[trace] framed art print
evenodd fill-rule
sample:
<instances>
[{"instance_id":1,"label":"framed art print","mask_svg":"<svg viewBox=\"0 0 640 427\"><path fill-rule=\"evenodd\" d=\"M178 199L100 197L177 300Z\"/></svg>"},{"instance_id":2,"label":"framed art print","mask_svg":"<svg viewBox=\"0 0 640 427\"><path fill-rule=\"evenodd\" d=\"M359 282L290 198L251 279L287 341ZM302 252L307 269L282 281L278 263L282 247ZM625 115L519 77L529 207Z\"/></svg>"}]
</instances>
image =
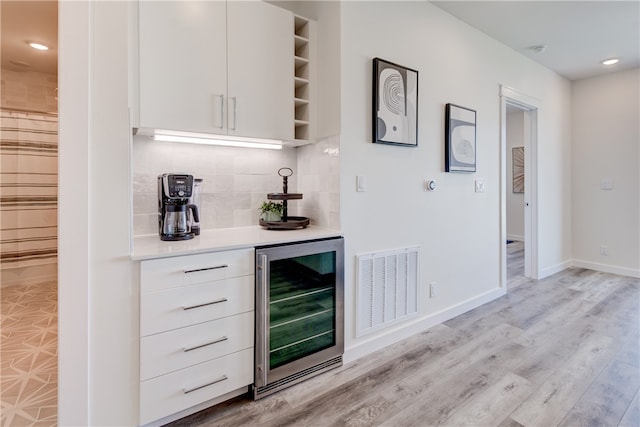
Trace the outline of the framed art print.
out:
<instances>
[{"instance_id":1,"label":"framed art print","mask_svg":"<svg viewBox=\"0 0 640 427\"><path fill-rule=\"evenodd\" d=\"M453 104L446 104L445 119L445 172L476 172L476 111Z\"/></svg>"},{"instance_id":2,"label":"framed art print","mask_svg":"<svg viewBox=\"0 0 640 427\"><path fill-rule=\"evenodd\" d=\"M417 146L418 71L414 70L377 58L373 58L373 142L406 146Z\"/></svg>"},{"instance_id":3,"label":"framed art print","mask_svg":"<svg viewBox=\"0 0 640 427\"><path fill-rule=\"evenodd\" d=\"M513 147L512 150L512 180L513 193L524 193L525 180L524 171L524 147Z\"/></svg>"}]
</instances>

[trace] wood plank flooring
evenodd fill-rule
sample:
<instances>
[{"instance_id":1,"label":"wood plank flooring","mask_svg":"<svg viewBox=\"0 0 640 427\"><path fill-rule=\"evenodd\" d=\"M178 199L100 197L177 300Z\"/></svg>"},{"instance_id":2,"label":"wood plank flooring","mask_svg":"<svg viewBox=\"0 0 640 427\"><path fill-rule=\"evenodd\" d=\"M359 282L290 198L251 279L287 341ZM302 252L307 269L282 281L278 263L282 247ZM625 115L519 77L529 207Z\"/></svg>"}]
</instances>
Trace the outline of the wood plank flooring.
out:
<instances>
[{"instance_id":1,"label":"wood plank flooring","mask_svg":"<svg viewBox=\"0 0 640 427\"><path fill-rule=\"evenodd\" d=\"M255 402L246 397L240 397L175 422L171 426L433 426L437 425L460 426L640 426L640 280L582 269L572 268L540 281L527 280L515 275L509 277L517 282L505 296L374 354Z\"/></svg>"}]
</instances>

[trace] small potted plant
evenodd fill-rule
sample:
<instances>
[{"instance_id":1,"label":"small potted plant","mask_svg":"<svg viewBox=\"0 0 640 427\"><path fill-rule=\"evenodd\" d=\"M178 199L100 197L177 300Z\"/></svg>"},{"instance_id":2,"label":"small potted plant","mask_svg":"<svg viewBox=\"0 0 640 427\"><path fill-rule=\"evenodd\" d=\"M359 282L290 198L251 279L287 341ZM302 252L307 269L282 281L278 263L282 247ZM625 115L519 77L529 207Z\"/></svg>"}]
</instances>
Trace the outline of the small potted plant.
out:
<instances>
[{"instance_id":1,"label":"small potted plant","mask_svg":"<svg viewBox=\"0 0 640 427\"><path fill-rule=\"evenodd\" d=\"M280 203L269 201L267 202L263 202L260 208L261 215L260 216L261 219L268 222L274 222L281 221L282 217L283 209L283 205Z\"/></svg>"}]
</instances>

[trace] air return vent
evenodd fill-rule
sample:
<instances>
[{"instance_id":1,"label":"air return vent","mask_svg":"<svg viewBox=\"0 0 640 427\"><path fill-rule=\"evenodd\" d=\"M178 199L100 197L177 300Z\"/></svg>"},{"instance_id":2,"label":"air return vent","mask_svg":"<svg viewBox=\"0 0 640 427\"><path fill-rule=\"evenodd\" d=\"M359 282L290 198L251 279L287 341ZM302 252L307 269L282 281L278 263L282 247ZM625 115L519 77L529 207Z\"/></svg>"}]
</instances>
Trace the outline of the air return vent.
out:
<instances>
[{"instance_id":1,"label":"air return vent","mask_svg":"<svg viewBox=\"0 0 640 427\"><path fill-rule=\"evenodd\" d=\"M403 320L418 313L418 271L419 247L411 247L396 250L359 255L358 259L357 332L357 336L361 336Z\"/></svg>"}]
</instances>

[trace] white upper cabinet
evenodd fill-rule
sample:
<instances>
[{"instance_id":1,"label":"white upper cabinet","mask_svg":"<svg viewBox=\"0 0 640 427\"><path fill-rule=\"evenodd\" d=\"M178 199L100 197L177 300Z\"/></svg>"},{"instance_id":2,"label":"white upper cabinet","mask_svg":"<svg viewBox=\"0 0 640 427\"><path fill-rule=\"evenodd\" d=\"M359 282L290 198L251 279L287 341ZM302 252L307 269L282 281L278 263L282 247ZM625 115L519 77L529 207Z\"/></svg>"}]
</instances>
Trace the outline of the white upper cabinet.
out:
<instances>
[{"instance_id":1,"label":"white upper cabinet","mask_svg":"<svg viewBox=\"0 0 640 427\"><path fill-rule=\"evenodd\" d=\"M290 140L294 138L291 125L293 118L293 42L291 36L294 16L288 11L260 1L140 1L139 6L139 127Z\"/></svg>"},{"instance_id":2,"label":"white upper cabinet","mask_svg":"<svg viewBox=\"0 0 640 427\"><path fill-rule=\"evenodd\" d=\"M223 121L223 102L227 92L226 41L226 3L217 1L139 1L139 127L146 128L219 133L227 131Z\"/></svg>"},{"instance_id":3,"label":"white upper cabinet","mask_svg":"<svg viewBox=\"0 0 640 427\"><path fill-rule=\"evenodd\" d=\"M227 42L228 72L229 119L228 123L229 133L233 135L262 137L289 140L293 139L293 130L292 125L294 114L293 94L294 90L294 48L292 36L293 26L293 13L263 2L236 1L227 3L227 21L229 29Z\"/></svg>"}]
</instances>

